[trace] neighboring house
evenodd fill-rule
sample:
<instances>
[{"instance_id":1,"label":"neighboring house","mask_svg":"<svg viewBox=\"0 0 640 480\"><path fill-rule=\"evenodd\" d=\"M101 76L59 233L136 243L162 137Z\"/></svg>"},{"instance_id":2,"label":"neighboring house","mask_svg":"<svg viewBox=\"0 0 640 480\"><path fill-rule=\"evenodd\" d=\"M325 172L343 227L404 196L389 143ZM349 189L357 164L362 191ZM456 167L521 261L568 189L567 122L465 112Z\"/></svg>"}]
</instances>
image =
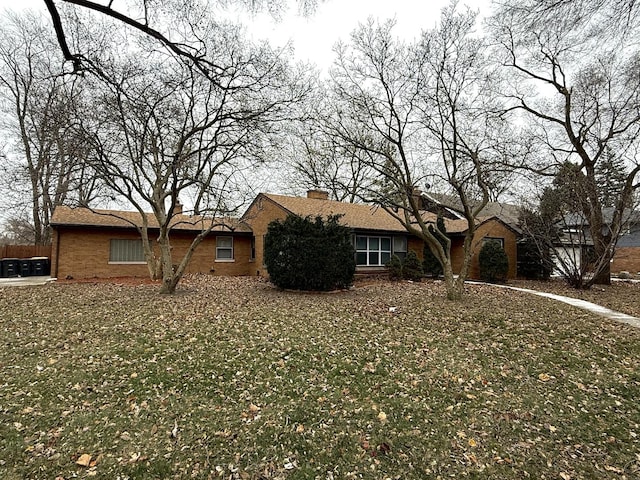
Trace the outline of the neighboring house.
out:
<instances>
[{"instance_id":1,"label":"neighboring house","mask_svg":"<svg viewBox=\"0 0 640 480\"><path fill-rule=\"evenodd\" d=\"M357 273L377 273L386 271L385 265L394 254L403 257L412 249L421 259L423 254L423 241L409 234L398 221L381 207L364 204L354 204L328 200L326 192L311 190L305 198L262 193L256 197L241 219L223 219L195 251L187 272L200 272L218 275L267 275L264 263L264 237L271 221L285 219L290 213L305 217L340 215L340 223L352 228ZM141 248L139 233L133 225L139 224L141 215L131 212L96 211L77 208L60 207L55 210L51 223L54 230L54 240L52 256L52 276L80 278L148 275ZM516 274L516 248L517 232L497 217L478 219L473 256L469 278L479 278L478 254L483 243L488 240L500 242L508 255L510 264L508 278L514 278ZM171 242L176 261L183 256L191 241L202 228L203 218L178 214L171 232ZM466 220L447 218L444 223L452 244L453 271L459 271L462 261L462 247L467 226ZM427 222L436 223L437 214L425 211L422 216ZM150 238L155 231L150 227Z\"/></svg>"},{"instance_id":2,"label":"neighboring house","mask_svg":"<svg viewBox=\"0 0 640 480\"><path fill-rule=\"evenodd\" d=\"M588 221L580 214L567 214L559 224L561 233L560 242L556 248L557 254L563 256L570 264L580 268L581 263L588 257L590 251L593 247L593 242ZM617 242L610 267L611 273L618 273L622 271L633 273L640 273L640 212L628 210L624 215L622 232ZM613 216L613 208L604 208L602 213L607 227Z\"/></svg>"},{"instance_id":3,"label":"neighboring house","mask_svg":"<svg viewBox=\"0 0 640 480\"><path fill-rule=\"evenodd\" d=\"M149 272L144 257L140 235L135 225L141 225L141 215L135 212L104 210L91 210L84 208L57 207L52 217L53 239L51 261L51 275L58 278L81 278L131 276L148 276ZM212 273L218 275L248 275L252 249L252 235L249 227L236 219L215 219L214 229L196 249L186 272ZM170 238L175 260L180 261L196 234L203 230L203 224L211 219L180 214L176 215ZM149 214L149 236L155 245L154 237L158 231L154 216Z\"/></svg>"},{"instance_id":4,"label":"neighboring house","mask_svg":"<svg viewBox=\"0 0 640 480\"><path fill-rule=\"evenodd\" d=\"M624 271L634 274L640 273L640 212L635 211L633 215L630 215L622 234L618 240L611 266L611 271L617 273Z\"/></svg>"}]
</instances>

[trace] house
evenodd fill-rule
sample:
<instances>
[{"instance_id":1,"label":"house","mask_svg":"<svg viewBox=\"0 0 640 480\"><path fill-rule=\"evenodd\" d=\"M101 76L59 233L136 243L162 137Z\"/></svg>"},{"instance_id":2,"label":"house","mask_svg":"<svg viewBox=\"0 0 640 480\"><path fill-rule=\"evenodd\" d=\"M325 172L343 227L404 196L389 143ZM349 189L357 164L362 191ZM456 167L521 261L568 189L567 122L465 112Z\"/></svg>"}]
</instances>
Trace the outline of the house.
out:
<instances>
[{"instance_id":1,"label":"house","mask_svg":"<svg viewBox=\"0 0 640 480\"><path fill-rule=\"evenodd\" d=\"M618 273L625 271L634 274L640 273L640 211L635 211L628 216L623 232L619 238L617 243L611 265L611 272Z\"/></svg>"},{"instance_id":2,"label":"house","mask_svg":"<svg viewBox=\"0 0 640 480\"><path fill-rule=\"evenodd\" d=\"M103 210L92 210L85 208L73 208L61 206L56 208L51 220L53 231L51 262L51 275L60 278L103 278L123 276L149 276L142 248L142 241L136 227L141 225L142 219L138 212ZM248 226L236 218L213 219L215 225L212 231L196 249L187 269L189 273L210 273L220 275L248 275L252 252L252 232ZM213 220L202 217L177 214L174 219L171 234L171 245L176 259L183 257L194 237ZM159 229L153 215L149 215L149 235L152 242Z\"/></svg>"},{"instance_id":3,"label":"house","mask_svg":"<svg viewBox=\"0 0 640 480\"><path fill-rule=\"evenodd\" d=\"M357 273L377 273L386 271L385 265L393 255L404 256L413 249L420 258L423 254L423 241L409 234L399 221L382 208L374 205L347 203L329 200L326 192L311 189L304 198L262 193L257 196L240 219L218 219L216 227L196 250L187 272L200 272L218 275L242 275L263 276L267 275L264 263L264 238L271 221L284 219L290 214L313 217L318 216L340 215L340 223L352 228ZM80 278L147 275L146 265L141 254L141 242L135 225L139 225L140 214L129 212L96 211L60 207L53 214L54 243L52 257L52 274L60 278ZM507 253L510 263L508 279L516 276L516 231L497 217L478 219L473 257L469 277L479 278L478 254L484 241L499 241ZM177 258L182 256L196 233L202 230L204 218L178 214L171 235L172 246ZM462 246L468 226L466 220L446 218L445 226L452 243L452 255L454 271L459 271L462 261ZM425 220L435 224L438 215L425 211L421 213Z\"/></svg>"},{"instance_id":4,"label":"house","mask_svg":"<svg viewBox=\"0 0 640 480\"><path fill-rule=\"evenodd\" d=\"M560 236L555 254L563 259L565 263L578 270L593 249L593 240L588 220L581 214L566 214L559 223ZM624 271L632 273L640 273L640 213L636 210L627 210L623 215L623 224L621 233L616 243L610 267L610 272L615 274ZM612 220L614 212L613 208L603 208L603 218L607 229ZM557 270L563 270L560 266Z\"/></svg>"}]
</instances>

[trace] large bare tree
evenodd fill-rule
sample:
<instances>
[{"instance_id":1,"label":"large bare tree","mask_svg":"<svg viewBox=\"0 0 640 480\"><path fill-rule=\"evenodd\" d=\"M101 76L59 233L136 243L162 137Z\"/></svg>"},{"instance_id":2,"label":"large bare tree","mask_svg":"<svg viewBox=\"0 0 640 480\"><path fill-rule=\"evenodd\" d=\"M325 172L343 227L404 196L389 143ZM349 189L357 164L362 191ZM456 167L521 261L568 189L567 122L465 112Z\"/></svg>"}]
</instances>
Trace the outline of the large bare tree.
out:
<instances>
[{"instance_id":1,"label":"large bare tree","mask_svg":"<svg viewBox=\"0 0 640 480\"><path fill-rule=\"evenodd\" d=\"M379 25L371 20L353 33L351 43L337 47L338 59L332 73L337 107L334 117L335 133L345 143L360 151L362 157L378 176L377 185L366 193L367 199L377 202L402 223L409 232L423 239L442 265L448 298L456 300L462 296L472 256L477 219L489 199L493 180L492 173L501 159L498 138L505 126L498 114L499 109L492 95L495 80L486 56L487 44L474 33L476 14L468 10L460 12L455 2L444 8L439 26L424 33L422 39L414 44L406 44L393 37L393 21ZM458 275L454 275L449 238L421 215L422 205L415 191L438 177L460 200L468 226L464 242L464 261Z\"/></svg>"},{"instance_id":2,"label":"large bare tree","mask_svg":"<svg viewBox=\"0 0 640 480\"><path fill-rule=\"evenodd\" d=\"M243 203L242 172L256 163L267 137L287 115L289 105L305 93L291 78L288 64L266 46L255 47L245 44L239 28L212 24L202 35L208 35L210 57L226 63L225 70L213 81L194 69L160 55L151 55L141 62L136 58L101 66L101 71L111 73L96 80L98 91L106 85L96 116L86 123L89 130L94 129L93 145L99 155L94 167L114 193L139 212L142 222L138 227L151 276L162 278L161 292L173 293L198 245L219 224L217 218L234 212L234 208ZM184 212L193 215L192 221L199 229L185 255L177 259L172 256L171 232L178 221L188 221L178 215L179 202L185 203ZM155 248L149 233L152 227L158 229Z\"/></svg>"},{"instance_id":3,"label":"large bare tree","mask_svg":"<svg viewBox=\"0 0 640 480\"><path fill-rule=\"evenodd\" d=\"M56 206L66 202L88 204L99 191L95 178L84 162L88 152L75 115L86 99L78 78L63 77L57 74L61 57L56 54L55 40L39 16L31 13L21 14L6 13L1 19L3 29L0 35L0 93L2 109L1 125L8 143L6 160L2 166L3 187L7 193L4 205L11 208L14 218L17 214L21 223L32 223L33 241L37 244L46 244L50 242L49 219Z\"/></svg>"},{"instance_id":4,"label":"large bare tree","mask_svg":"<svg viewBox=\"0 0 640 480\"><path fill-rule=\"evenodd\" d=\"M589 274L578 286L586 289L594 283L610 283L609 267L617 239L624 224L625 211L631 206L634 194L640 185L640 162L637 157L640 146L640 61L638 11L636 2L620 2L616 0L543 2L522 1L510 3L499 10L491 23L495 35L502 47L502 60L511 80L510 88L506 93L513 110L522 113L522 119L531 126L533 142L538 151L538 162L527 162L524 167L552 176L556 175L567 161L576 164L582 195L577 213L587 220L595 256ZM617 173L623 176L617 187L606 191L601 188L601 172L613 155L621 167ZM605 218L604 207L608 203L613 206L612 218Z\"/></svg>"}]
</instances>

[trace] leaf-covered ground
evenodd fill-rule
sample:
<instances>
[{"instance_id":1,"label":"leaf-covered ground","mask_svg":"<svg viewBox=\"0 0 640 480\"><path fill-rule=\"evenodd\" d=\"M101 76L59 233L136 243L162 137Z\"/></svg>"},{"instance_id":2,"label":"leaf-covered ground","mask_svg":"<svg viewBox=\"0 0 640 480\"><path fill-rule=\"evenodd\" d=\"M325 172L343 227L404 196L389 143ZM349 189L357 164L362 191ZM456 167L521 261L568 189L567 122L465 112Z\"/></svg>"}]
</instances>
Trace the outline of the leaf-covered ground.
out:
<instances>
[{"instance_id":1,"label":"leaf-covered ground","mask_svg":"<svg viewBox=\"0 0 640 480\"><path fill-rule=\"evenodd\" d=\"M463 302L447 303L440 283L377 283L330 295L281 292L255 278L187 277L176 296L159 296L155 285L66 284L0 289L0 479L63 479L91 477L109 479L221 478L228 479L375 479L474 478L595 479L640 478L640 331L550 300L486 286L471 286Z\"/></svg>"}]
</instances>

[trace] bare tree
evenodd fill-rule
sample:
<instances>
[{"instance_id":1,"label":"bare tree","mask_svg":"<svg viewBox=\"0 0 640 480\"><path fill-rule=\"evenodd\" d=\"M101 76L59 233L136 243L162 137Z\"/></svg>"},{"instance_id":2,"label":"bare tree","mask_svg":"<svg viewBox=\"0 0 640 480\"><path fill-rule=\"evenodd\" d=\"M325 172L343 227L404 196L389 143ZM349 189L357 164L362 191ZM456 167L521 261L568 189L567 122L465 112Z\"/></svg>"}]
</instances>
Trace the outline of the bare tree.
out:
<instances>
[{"instance_id":1,"label":"bare tree","mask_svg":"<svg viewBox=\"0 0 640 480\"><path fill-rule=\"evenodd\" d=\"M91 201L99 190L94 177L84 163L87 150L75 117L76 112L84 100L84 94L77 79L62 77L56 74L58 57L50 53L55 44L41 18L33 14L20 15L7 13L2 19L3 28L0 37L0 95L3 100L2 125L8 138L14 139L8 150L8 159L3 164L2 175L6 192L13 192L14 202L7 202L7 206L11 205L14 212L29 212L19 220L33 222L33 236L35 244L46 244L50 242L49 219L56 206L71 201L85 203Z\"/></svg>"},{"instance_id":2,"label":"bare tree","mask_svg":"<svg viewBox=\"0 0 640 480\"><path fill-rule=\"evenodd\" d=\"M237 28L216 26L208 33L213 56L227 62L225 71L212 82L194 70L160 56L151 56L142 64L136 60L106 67L102 71L120 72L107 83L108 89L92 123L95 130L93 144L99 155L95 168L115 194L131 205L140 213L142 224L138 226L151 277L162 277L162 293L173 293L197 246L219 224L217 217L233 213L234 207L243 203L242 188L236 183L243 170L251 167L258 158L266 137L285 114L289 104L298 100L303 93L290 78L288 67L277 55L265 46L255 48L245 45ZM171 249L171 231L178 221L192 221L200 229L183 258L174 260ZM178 204L187 198L191 201L183 213L192 214L191 220L178 215ZM157 253L148 234L152 226L158 228Z\"/></svg>"},{"instance_id":3,"label":"bare tree","mask_svg":"<svg viewBox=\"0 0 640 480\"><path fill-rule=\"evenodd\" d=\"M473 33L477 14L467 10L460 14L453 2L443 13L439 27L424 33L420 42L412 45L404 44L393 37L393 21L377 26L372 20L352 34L352 44L338 47L338 59L332 75L339 106L336 115L335 130L342 140L360 151L379 178L376 187L367 192L367 199L377 202L402 223L409 232L423 239L442 265L448 299L459 299L462 295L473 252L477 218L490 198L492 165L499 153L497 136L504 128L491 94L494 80L485 55L487 45ZM450 239L430 222L425 221L421 213L422 205L415 191L435 177L442 179L459 198L468 224L464 242L464 260L458 275L454 275Z\"/></svg>"},{"instance_id":4,"label":"bare tree","mask_svg":"<svg viewBox=\"0 0 640 480\"><path fill-rule=\"evenodd\" d=\"M359 200L364 193L370 188L375 180L375 171L360 157L362 152L350 145L342 143L332 130L330 120L332 106L329 92L322 86L317 86L313 94L308 96L296 121L289 124L285 144L278 146L278 156L282 160L285 173L283 183L296 190L320 189L327 191L332 199L353 203Z\"/></svg>"},{"instance_id":5,"label":"bare tree","mask_svg":"<svg viewBox=\"0 0 640 480\"><path fill-rule=\"evenodd\" d=\"M105 4L87 0L60 0L60 3L102 15L143 34L156 41L182 62L195 68L213 82L225 70L226 66L215 61L209 54L208 46L193 28L193 23L187 22L184 29L175 27L185 18L210 17L212 5L227 6L231 4L238 4L246 6L253 12L266 9L276 17L285 9L286 0L214 0L202 2L198 0L153 2L149 0L138 0L128 2L115 9L113 0ZM96 67L82 50L72 51L60 10L55 0L44 0L51 18L60 49L66 61L71 63L73 72L80 72L87 69L94 71ZM301 13L307 14L313 11L319 0L298 0Z\"/></svg>"},{"instance_id":6,"label":"bare tree","mask_svg":"<svg viewBox=\"0 0 640 480\"><path fill-rule=\"evenodd\" d=\"M566 161L574 163L580 173L582 198L579 212L588 222L592 238L595 258L590 273L581 287L587 288L594 283L610 283L609 267L614 248L624 222L624 212L628 208L639 185L640 162L637 155L640 144L640 53L638 46L637 3L602 0L591 4L582 1L545 3L543 11L536 7L530 12L525 11L532 3L527 1L515 2L503 8L492 20L494 34L501 44L504 64L512 72L509 76L512 80L508 94L512 110L521 112L531 123L540 152L538 156L543 161L533 169L554 176ZM599 175L612 153L622 168L623 179L618 184L617 192L608 191L606 200L599 184ZM627 15L621 28L605 27L598 20L612 20L624 6ZM606 202L615 205L611 219L605 219L603 211Z\"/></svg>"}]
</instances>

